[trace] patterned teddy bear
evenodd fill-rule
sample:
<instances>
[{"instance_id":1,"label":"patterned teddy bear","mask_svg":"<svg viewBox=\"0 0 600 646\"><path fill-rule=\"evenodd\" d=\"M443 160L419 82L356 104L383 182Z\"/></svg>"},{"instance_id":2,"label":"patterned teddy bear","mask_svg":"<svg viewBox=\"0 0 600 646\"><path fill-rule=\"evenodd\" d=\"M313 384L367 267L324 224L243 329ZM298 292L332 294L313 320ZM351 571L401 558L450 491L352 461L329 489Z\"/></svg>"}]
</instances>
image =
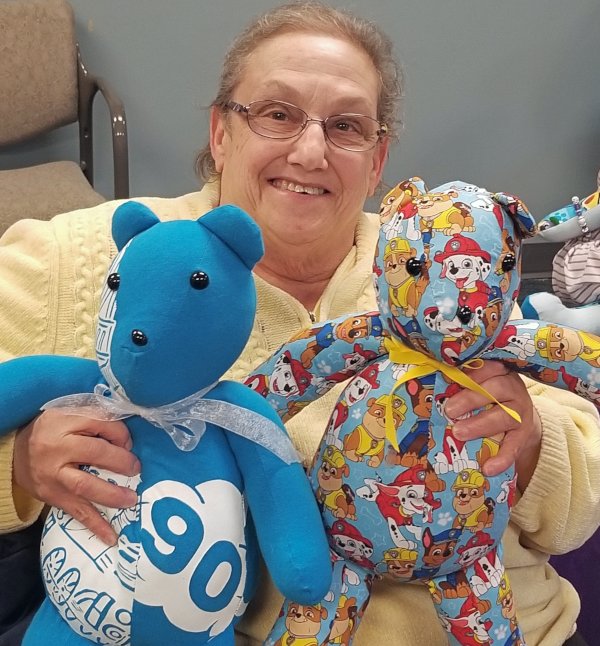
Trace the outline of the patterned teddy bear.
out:
<instances>
[{"instance_id":1,"label":"patterned teddy bear","mask_svg":"<svg viewBox=\"0 0 600 646\"><path fill-rule=\"evenodd\" d=\"M109 269L102 293L96 345L98 360L48 355L19 358L0 364L0 433L22 425L35 416L42 407L62 407L71 412L101 419L125 419L142 466L140 475L132 478L87 467L96 476L136 490L139 502L131 509L98 508L118 534L118 545L107 546L72 517L57 508L51 509L45 523L42 541L42 572L48 595L25 636L24 646L101 644L141 646L190 645L233 646L234 629L254 590L258 564L255 530L264 559L279 589L300 603L316 603L328 589L331 573L329 551L319 512L306 477L280 421L264 399L241 384L220 379L245 346L253 324L256 300L252 269L264 250L259 229L247 214L232 206L217 208L199 219L161 223L149 209L133 201L117 208L113 218L113 236L120 251Z\"/></svg>"},{"instance_id":2,"label":"patterned teddy bear","mask_svg":"<svg viewBox=\"0 0 600 646\"><path fill-rule=\"evenodd\" d=\"M518 372L574 391L600 405L600 337L539 321L509 320L519 290L521 238L535 234L535 222L520 199L507 194L495 194L463 182L451 182L430 191L418 177L400 183L383 201L380 213L382 226L373 264L379 310L317 323L298 334L248 377L246 384L260 390L260 384L277 384L260 391L285 420L339 382L349 382L334 408L309 474L333 551L334 573L332 588L319 604L307 609L287 600L266 644L308 643L321 645L342 643L349 646L378 576L388 576L400 583L419 579L426 584L451 644L523 644L508 577L502 562L501 540L517 488L513 467L494 477L485 476L481 467L498 452L502 437L463 442L453 434L453 421L444 412L445 401L459 388L469 388L496 402L462 367L476 368L483 359L501 360ZM515 420L518 413L500 404Z\"/></svg>"}]
</instances>

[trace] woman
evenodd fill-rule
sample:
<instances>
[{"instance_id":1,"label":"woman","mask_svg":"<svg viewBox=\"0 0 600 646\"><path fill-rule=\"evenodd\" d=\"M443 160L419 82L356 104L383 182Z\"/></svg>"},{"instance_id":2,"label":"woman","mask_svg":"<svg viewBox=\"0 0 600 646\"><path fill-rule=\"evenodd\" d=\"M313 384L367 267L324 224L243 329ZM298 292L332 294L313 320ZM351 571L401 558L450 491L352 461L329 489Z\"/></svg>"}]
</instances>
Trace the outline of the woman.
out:
<instances>
[{"instance_id":1,"label":"woman","mask_svg":"<svg viewBox=\"0 0 600 646\"><path fill-rule=\"evenodd\" d=\"M267 253L256 269L258 312L251 341L228 376L240 380L293 333L312 322L376 306L371 284L372 256L378 229L377 218L363 212L363 203L379 185L393 129L400 88L389 41L375 26L319 3L305 2L274 9L255 22L233 43L225 62L219 92L211 111L209 145L196 164L207 182L201 192L170 200L144 199L162 218L194 218L220 203L236 203L261 225ZM547 566L547 553L575 548L589 536L597 524L600 505L600 452L597 414L582 399L532 383L526 388L520 378L494 362L477 371L477 378L493 395L520 413L524 424L517 426L497 407L454 428L466 438L507 432L500 455L487 463L488 473L497 473L516 459L521 495L504 541L520 622L529 644L563 644L572 634L579 606L576 592ZM20 222L6 233L0 247L0 327L3 331L0 359L35 351L93 356L93 329L101 280L114 249L109 234L114 202L91 209L60 215L49 223ZM47 412L5 442L0 456L7 467L0 477L0 527L9 530L31 523L41 508L27 493L64 508L109 542L115 537L88 501L127 506L133 495L78 471L78 464L89 463L128 474L138 469L125 427ZM437 622L427 590L417 585L394 585L379 581L354 644L445 645L447 636ZM306 462L311 459L338 389L290 421L289 433ZM278 612L280 600L266 581L239 627L239 644L261 644ZM482 404L474 393L458 393L446 409L456 417ZM349 140L345 134L351 114L363 136ZM8 474L13 463L14 498Z\"/></svg>"}]
</instances>

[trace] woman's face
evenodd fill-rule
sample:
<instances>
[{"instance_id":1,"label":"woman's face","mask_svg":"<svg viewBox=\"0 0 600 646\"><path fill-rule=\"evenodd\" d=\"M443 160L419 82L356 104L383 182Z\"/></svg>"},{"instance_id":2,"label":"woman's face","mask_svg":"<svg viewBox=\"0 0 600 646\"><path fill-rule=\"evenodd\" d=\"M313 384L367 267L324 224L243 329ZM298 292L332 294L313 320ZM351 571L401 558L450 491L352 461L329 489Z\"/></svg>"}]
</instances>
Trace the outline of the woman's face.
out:
<instances>
[{"instance_id":1,"label":"woman's face","mask_svg":"<svg viewBox=\"0 0 600 646\"><path fill-rule=\"evenodd\" d=\"M342 233L353 232L365 199L372 194L380 179L387 153L388 140L378 143L371 151L351 152L336 147L327 140L320 124L310 122L301 134L291 139L279 140L265 138L249 130L245 115L213 109L211 120L211 147L217 170L221 173L221 204L234 203L249 213L261 227L266 245L284 243L310 244L328 235L332 242ZM279 35L263 43L250 55L246 69L231 99L243 105L257 100L276 99L295 104L313 118L323 119L333 114L359 113L376 118L379 82L378 75L368 56L361 50L344 40L324 35L299 33Z\"/></svg>"}]
</instances>

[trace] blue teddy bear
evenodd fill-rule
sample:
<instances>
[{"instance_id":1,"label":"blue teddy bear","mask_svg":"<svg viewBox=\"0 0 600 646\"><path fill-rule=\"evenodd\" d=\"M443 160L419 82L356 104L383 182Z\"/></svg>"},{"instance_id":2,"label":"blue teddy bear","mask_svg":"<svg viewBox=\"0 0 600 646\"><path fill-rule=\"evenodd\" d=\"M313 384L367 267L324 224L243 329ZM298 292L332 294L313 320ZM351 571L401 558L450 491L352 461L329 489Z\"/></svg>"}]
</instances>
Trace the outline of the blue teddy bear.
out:
<instances>
[{"instance_id":1,"label":"blue teddy bear","mask_svg":"<svg viewBox=\"0 0 600 646\"><path fill-rule=\"evenodd\" d=\"M131 201L115 210L112 233L119 251L111 266L102 294L97 337L97 361L65 356L34 356L19 358L0 364L0 433L29 422L46 405L102 419L126 419L142 474L131 479L99 469L87 470L138 492L138 504L126 510L98 507L118 534L118 544L108 547L73 518L56 507L49 511L42 538L42 572L48 595L25 636L25 646L41 644L82 645L87 643L144 645L189 644L233 645L235 624L246 608L256 582L258 559L256 539L274 581L283 594L301 603L315 603L329 590L331 567L327 542L311 488L278 416L262 397L241 384L220 379L242 351L252 330L256 301L252 269L264 251L259 228L243 211L231 206L219 207L199 219L161 223L147 207Z\"/></svg>"}]
</instances>

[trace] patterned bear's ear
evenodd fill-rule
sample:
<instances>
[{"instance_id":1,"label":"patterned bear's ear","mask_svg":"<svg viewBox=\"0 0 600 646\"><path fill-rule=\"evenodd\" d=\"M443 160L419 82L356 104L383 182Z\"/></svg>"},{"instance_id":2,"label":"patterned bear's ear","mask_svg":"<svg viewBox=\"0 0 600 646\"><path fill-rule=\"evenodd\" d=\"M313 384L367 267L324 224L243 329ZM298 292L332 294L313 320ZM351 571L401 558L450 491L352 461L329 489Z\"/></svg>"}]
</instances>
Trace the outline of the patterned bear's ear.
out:
<instances>
[{"instance_id":1,"label":"patterned bear's ear","mask_svg":"<svg viewBox=\"0 0 600 646\"><path fill-rule=\"evenodd\" d=\"M506 193L500 192L492 195L492 199L501 206L505 213L512 219L516 229L522 237L533 237L537 232L537 224L524 202L516 196Z\"/></svg>"},{"instance_id":2,"label":"patterned bear's ear","mask_svg":"<svg viewBox=\"0 0 600 646\"><path fill-rule=\"evenodd\" d=\"M380 204L380 213L392 204L412 199L418 195L428 193L428 188L423 179L415 176L404 180L395 185L392 189L387 192Z\"/></svg>"},{"instance_id":3,"label":"patterned bear's ear","mask_svg":"<svg viewBox=\"0 0 600 646\"><path fill-rule=\"evenodd\" d=\"M146 206L136 201L129 201L118 206L113 215L112 226L112 235L119 251L123 249L128 242L135 236L151 227L159 222L159 218Z\"/></svg>"},{"instance_id":4,"label":"patterned bear's ear","mask_svg":"<svg viewBox=\"0 0 600 646\"><path fill-rule=\"evenodd\" d=\"M210 231L216 236L240 258L247 268L251 270L264 254L264 247L260 228L246 212L234 205L224 205L216 208L202 216L198 219L198 223Z\"/></svg>"}]
</instances>

